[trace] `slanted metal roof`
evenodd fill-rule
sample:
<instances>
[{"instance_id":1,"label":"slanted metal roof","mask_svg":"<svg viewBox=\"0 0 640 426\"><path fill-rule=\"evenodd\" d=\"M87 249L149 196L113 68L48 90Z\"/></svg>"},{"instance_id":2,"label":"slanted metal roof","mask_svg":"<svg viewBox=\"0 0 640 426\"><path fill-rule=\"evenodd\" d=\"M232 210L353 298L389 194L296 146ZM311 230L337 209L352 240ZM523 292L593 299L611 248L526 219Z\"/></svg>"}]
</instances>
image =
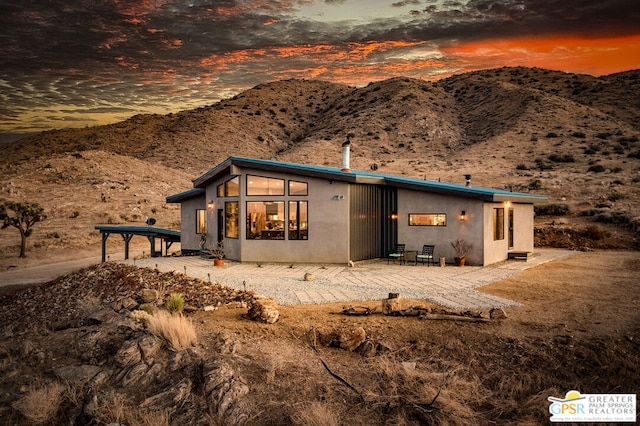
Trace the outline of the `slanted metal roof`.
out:
<instances>
[{"instance_id":1,"label":"slanted metal roof","mask_svg":"<svg viewBox=\"0 0 640 426\"><path fill-rule=\"evenodd\" d=\"M166 197L166 203L179 203L185 200L193 198L201 195L205 195L205 188L196 188L186 191Z\"/></svg>"},{"instance_id":2,"label":"slanted metal roof","mask_svg":"<svg viewBox=\"0 0 640 426\"><path fill-rule=\"evenodd\" d=\"M212 181L229 174L237 174L240 170L234 170L235 167L246 168L299 175L303 176L321 178L344 182L385 185L433 193L458 196L496 202L510 201L524 203L532 203L546 200L547 196L482 187L413 178L383 174L359 170L343 171L339 168L259 159L243 157L229 157L223 162L193 181L195 189L193 190L167 197L167 202L177 202L200 194L184 196L197 189L203 190Z\"/></svg>"}]
</instances>

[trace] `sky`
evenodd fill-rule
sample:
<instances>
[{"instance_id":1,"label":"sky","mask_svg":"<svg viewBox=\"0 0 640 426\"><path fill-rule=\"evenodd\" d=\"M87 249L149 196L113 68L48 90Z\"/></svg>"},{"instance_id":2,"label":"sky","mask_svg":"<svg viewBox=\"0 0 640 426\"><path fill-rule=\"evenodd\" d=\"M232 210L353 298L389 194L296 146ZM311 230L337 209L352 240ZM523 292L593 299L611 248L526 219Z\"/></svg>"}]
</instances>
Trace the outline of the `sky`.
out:
<instances>
[{"instance_id":1,"label":"sky","mask_svg":"<svg viewBox=\"0 0 640 426\"><path fill-rule=\"evenodd\" d=\"M640 0L203 0L0 0L0 135L30 133L57 128L94 126L121 121L140 113L164 114L210 105L262 83L291 78L324 80L358 86L400 75L433 81L456 73L506 66L539 67L597 76L640 68Z\"/></svg>"}]
</instances>

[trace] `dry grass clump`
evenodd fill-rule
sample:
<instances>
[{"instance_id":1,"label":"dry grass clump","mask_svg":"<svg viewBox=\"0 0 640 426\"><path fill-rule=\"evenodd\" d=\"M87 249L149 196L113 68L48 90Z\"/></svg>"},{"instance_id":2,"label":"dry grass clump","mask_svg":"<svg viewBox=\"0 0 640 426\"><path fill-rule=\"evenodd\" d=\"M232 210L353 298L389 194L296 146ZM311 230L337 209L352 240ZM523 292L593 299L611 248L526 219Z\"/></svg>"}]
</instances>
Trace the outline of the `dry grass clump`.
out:
<instances>
[{"instance_id":1,"label":"dry grass clump","mask_svg":"<svg viewBox=\"0 0 640 426\"><path fill-rule=\"evenodd\" d=\"M32 387L23 397L12 404L12 407L17 410L27 419L29 423L37 425L42 424L54 418L58 410L63 399L63 395L65 388L62 384L56 382L45 385Z\"/></svg>"},{"instance_id":2,"label":"dry grass clump","mask_svg":"<svg viewBox=\"0 0 640 426\"><path fill-rule=\"evenodd\" d=\"M160 310L148 318L147 326L149 331L156 336L166 341L172 349L178 351L183 350L197 343L197 337L195 328L191 321L180 314L172 314L164 310Z\"/></svg>"},{"instance_id":3,"label":"dry grass clump","mask_svg":"<svg viewBox=\"0 0 640 426\"><path fill-rule=\"evenodd\" d=\"M125 424L133 426L170 426L170 414L165 410L161 410L142 411L133 406L129 401L128 396L118 393L108 393L102 395L98 402L93 415L98 424Z\"/></svg>"},{"instance_id":4,"label":"dry grass clump","mask_svg":"<svg viewBox=\"0 0 640 426\"><path fill-rule=\"evenodd\" d=\"M312 403L306 404L297 412L291 417L294 424L304 426L338 426L342 424L339 416L327 402L314 401Z\"/></svg>"}]
</instances>

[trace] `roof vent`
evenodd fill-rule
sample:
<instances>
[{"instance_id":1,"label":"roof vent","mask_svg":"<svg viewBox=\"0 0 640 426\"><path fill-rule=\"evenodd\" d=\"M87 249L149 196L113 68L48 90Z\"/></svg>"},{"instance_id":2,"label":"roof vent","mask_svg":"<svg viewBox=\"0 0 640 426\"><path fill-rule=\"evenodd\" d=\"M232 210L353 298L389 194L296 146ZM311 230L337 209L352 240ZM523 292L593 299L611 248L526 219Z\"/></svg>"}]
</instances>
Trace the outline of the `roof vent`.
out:
<instances>
[{"instance_id":1,"label":"roof vent","mask_svg":"<svg viewBox=\"0 0 640 426\"><path fill-rule=\"evenodd\" d=\"M470 186L471 180L471 174L465 174L464 176L465 178L467 188L468 187Z\"/></svg>"},{"instance_id":2,"label":"roof vent","mask_svg":"<svg viewBox=\"0 0 640 426\"><path fill-rule=\"evenodd\" d=\"M351 172L350 165L350 146L351 142L349 136L347 136L345 141L342 144L342 167L341 171L346 172Z\"/></svg>"}]
</instances>

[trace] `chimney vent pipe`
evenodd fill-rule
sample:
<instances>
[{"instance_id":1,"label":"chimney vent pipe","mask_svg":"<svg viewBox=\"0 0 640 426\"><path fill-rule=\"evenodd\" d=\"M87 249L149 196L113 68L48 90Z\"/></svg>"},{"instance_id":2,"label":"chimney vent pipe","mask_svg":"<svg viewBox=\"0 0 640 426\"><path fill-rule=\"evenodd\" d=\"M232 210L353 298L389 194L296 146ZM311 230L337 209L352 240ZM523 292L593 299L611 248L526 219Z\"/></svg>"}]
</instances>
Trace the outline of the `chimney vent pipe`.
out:
<instances>
[{"instance_id":1,"label":"chimney vent pipe","mask_svg":"<svg viewBox=\"0 0 640 426\"><path fill-rule=\"evenodd\" d=\"M469 185L470 187L471 179L471 174L465 174L464 176L465 178L467 188Z\"/></svg>"},{"instance_id":2,"label":"chimney vent pipe","mask_svg":"<svg viewBox=\"0 0 640 426\"><path fill-rule=\"evenodd\" d=\"M346 172L351 172L350 165L350 146L351 142L349 138L349 136L347 136L345 141L342 144L342 167L341 171Z\"/></svg>"}]
</instances>

